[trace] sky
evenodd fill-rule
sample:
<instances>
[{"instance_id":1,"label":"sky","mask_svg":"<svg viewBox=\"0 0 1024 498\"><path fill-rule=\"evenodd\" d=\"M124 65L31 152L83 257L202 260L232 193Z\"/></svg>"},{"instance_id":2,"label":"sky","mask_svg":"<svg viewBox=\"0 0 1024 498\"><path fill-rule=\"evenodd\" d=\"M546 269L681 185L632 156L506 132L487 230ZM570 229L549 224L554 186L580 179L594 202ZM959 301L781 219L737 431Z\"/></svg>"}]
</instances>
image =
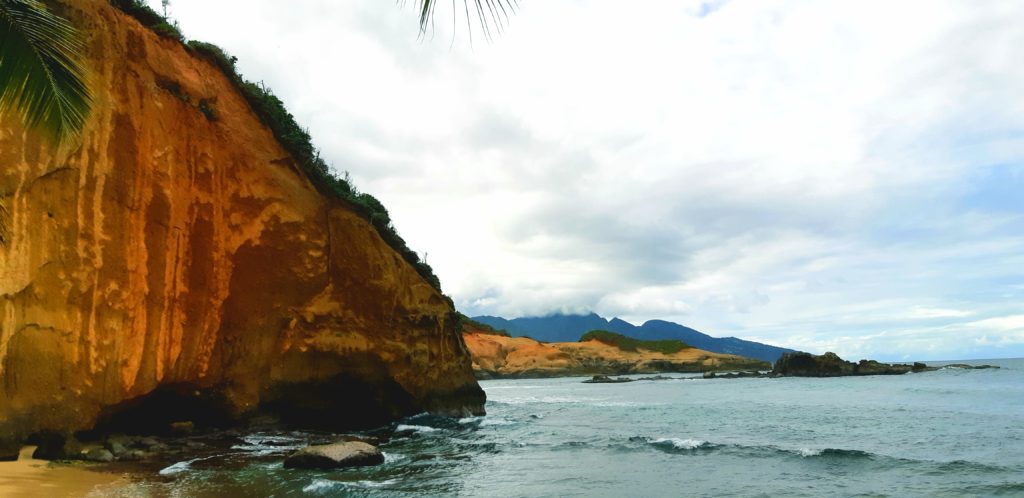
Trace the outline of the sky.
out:
<instances>
[{"instance_id":1,"label":"sky","mask_svg":"<svg viewBox=\"0 0 1024 498\"><path fill-rule=\"evenodd\" d=\"M215 43L239 58L240 73L273 89L310 133L328 162L386 205L399 232L432 266L461 312L512 317L591 311L637 323L653 318L675 321L716 336L733 336L814 352L834 351L844 357L889 360L1024 357L1024 21L1024 1L926 0L831 2L796 0L649 0L634 3L606 0L523 0L501 34L488 41L446 2L439 3L433 31L420 38L415 8L386 1L171 0L170 11L187 37Z\"/></svg>"}]
</instances>

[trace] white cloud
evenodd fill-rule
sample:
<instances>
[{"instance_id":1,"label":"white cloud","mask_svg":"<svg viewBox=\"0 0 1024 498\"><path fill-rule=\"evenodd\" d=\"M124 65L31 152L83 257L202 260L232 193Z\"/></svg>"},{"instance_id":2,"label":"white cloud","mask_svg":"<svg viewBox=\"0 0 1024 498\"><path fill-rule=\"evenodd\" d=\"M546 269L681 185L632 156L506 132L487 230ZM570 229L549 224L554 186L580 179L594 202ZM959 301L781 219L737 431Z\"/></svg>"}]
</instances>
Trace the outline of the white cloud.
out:
<instances>
[{"instance_id":1,"label":"white cloud","mask_svg":"<svg viewBox=\"0 0 1024 498\"><path fill-rule=\"evenodd\" d=\"M1022 54L1024 3L958 0L833 2L781 0L715 2L656 0L631 9L611 0L526 2L495 42L469 44L464 30L454 35L445 12L433 39L417 41L416 14L377 0L280 2L176 0L171 4L187 35L221 44L237 57L247 78L266 81L310 130L327 158L387 205L402 235L428 258L459 306L468 312L513 315L590 309L639 321L651 318L674 319L716 335L747 336L801 348L897 357L933 351L954 353L955 334L977 328L941 329L962 318L1012 316L1024 296L1024 205L997 189L1024 182L1024 115Z\"/></svg>"}]
</instances>

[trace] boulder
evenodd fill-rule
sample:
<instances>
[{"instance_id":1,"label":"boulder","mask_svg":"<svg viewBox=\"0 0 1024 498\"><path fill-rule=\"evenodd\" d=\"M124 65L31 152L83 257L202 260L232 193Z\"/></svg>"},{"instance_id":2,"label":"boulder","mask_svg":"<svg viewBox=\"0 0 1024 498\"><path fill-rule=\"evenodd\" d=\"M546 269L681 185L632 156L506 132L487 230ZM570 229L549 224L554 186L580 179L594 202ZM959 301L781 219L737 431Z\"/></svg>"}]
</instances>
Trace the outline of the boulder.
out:
<instances>
[{"instance_id":1,"label":"boulder","mask_svg":"<svg viewBox=\"0 0 1024 498\"><path fill-rule=\"evenodd\" d=\"M294 453L285 460L284 468L311 469L330 469L377 465L384 462L384 454L377 448L367 443L355 441L348 441L330 444L309 446Z\"/></svg>"},{"instance_id":2,"label":"boulder","mask_svg":"<svg viewBox=\"0 0 1024 498\"><path fill-rule=\"evenodd\" d=\"M118 439L110 439L104 445L106 449L110 451L113 456L119 458L123 455L127 453L128 450L125 445L124 442Z\"/></svg>"},{"instance_id":3,"label":"boulder","mask_svg":"<svg viewBox=\"0 0 1024 498\"><path fill-rule=\"evenodd\" d=\"M114 460L114 456L109 450L102 448L93 448L87 452L84 456L85 460L96 462L111 462Z\"/></svg>"}]
</instances>

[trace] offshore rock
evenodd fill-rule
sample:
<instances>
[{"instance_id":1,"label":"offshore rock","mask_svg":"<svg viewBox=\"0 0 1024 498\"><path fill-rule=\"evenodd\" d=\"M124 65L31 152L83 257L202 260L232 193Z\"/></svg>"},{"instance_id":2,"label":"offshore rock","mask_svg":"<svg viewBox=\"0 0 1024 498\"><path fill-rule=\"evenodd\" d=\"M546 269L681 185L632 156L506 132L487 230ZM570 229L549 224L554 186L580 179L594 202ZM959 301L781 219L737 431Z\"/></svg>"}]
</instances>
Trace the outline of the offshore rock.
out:
<instances>
[{"instance_id":1,"label":"offshore rock","mask_svg":"<svg viewBox=\"0 0 1024 498\"><path fill-rule=\"evenodd\" d=\"M590 379L582 381L584 383L624 383L633 382L636 380L631 378L619 377L611 377L604 375L595 375Z\"/></svg>"},{"instance_id":2,"label":"offshore rock","mask_svg":"<svg viewBox=\"0 0 1024 498\"><path fill-rule=\"evenodd\" d=\"M846 361L834 353L828 352L819 356L804 352L784 353L776 363L771 373L772 376L821 377L857 376L876 375L898 375L936 370L922 363L914 363L913 365L880 363L874 360L862 360L857 363Z\"/></svg>"},{"instance_id":3,"label":"offshore rock","mask_svg":"<svg viewBox=\"0 0 1024 498\"><path fill-rule=\"evenodd\" d=\"M352 441L323 445L317 445L304 448L296 452L287 458L284 463L284 468L313 469L329 469L378 465L384 463L384 455L377 447L364 442Z\"/></svg>"},{"instance_id":4,"label":"offshore rock","mask_svg":"<svg viewBox=\"0 0 1024 498\"><path fill-rule=\"evenodd\" d=\"M452 306L379 236L377 231L343 202L322 197L221 71L174 40L161 38L102 0L80 0L55 6L84 32L89 86L96 101L82 135L59 148L9 115L0 121L0 253L0 438L0 454L43 429L65 433L94 428L112 432L160 432L180 421L193 421L197 427L232 424L248 414L266 413L292 425L344 428L369 427L424 411L458 415L483 413L484 395L474 379L469 354L456 326ZM216 107L216 119L201 111L197 101Z\"/></svg>"}]
</instances>

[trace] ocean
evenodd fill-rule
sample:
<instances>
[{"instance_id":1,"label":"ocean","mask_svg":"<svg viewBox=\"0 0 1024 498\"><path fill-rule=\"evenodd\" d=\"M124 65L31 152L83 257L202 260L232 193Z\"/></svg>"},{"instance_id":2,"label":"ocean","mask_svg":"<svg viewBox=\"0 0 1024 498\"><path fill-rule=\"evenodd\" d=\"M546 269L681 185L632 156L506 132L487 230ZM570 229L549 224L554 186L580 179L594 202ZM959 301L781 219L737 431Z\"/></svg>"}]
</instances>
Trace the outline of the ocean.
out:
<instances>
[{"instance_id":1,"label":"ocean","mask_svg":"<svg viewBox=\"0 0 1024 498\"><path fill-rule=\"evenodd\" d=\"M199 460L184 460L137 473L129 486L103 492L105 496L259 497L272 496L434 497L439 496L524 497L678 496L901 497L1024 496L1024 359L963 362L1002 366L997 370L944 370L915 374L876 377L703 379L672 374L675 379L617 384L582 384L582 378L481 381L488 396L488 416L458 420L422 415L368 434L382 438L387 463L377 467L327 472L287 470L280 465L286 452L329 434L271 432L248 434L230 448Z\"/></svg>"}]
</instances>

